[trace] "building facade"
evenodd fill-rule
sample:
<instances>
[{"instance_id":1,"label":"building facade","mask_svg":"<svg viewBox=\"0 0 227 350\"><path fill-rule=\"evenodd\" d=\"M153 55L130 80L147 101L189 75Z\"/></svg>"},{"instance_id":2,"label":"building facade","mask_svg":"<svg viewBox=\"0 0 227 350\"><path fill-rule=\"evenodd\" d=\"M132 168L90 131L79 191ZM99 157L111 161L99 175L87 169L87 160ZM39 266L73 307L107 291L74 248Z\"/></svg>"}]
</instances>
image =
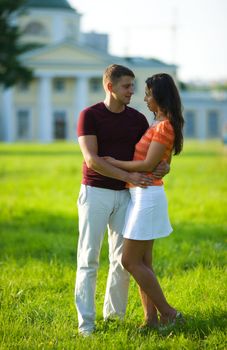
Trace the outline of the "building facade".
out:
<instances>
[{"instance_id":1,"label":"building facade","mask_svg":"<svg viewBox=\"0 0 227 350\"><path fill-rule=\"evenodd\" d=\"M224 137L225 128L227 124L227 94L222 92L211 92L181 92L181 97L183 102L185 123L184 134L186 138L193 138L203 140L207 139L220 138Z\"/></svg>"},{"instance_id":2,"label":"building facade","mask_svg":"<svg viewBox=\"0 0 227 350\"><path fill-rule=\"evenodd\" d=\"M169 73L177 81L177 67L157 60L132 57L124 58L109 55L107 51L107 38L105 34L89 33L80 33L80 14L70 6L66 0L28 0L26 10L16 14L13 19L23 31L23 41L39 43L41 47L23 55L21 59L25 65L32 68L34 72L34 78L30 84L20 84L5 90L1 89L0 126L0 140L7 142L24 141L51 142L58 139L75 140L76 135L75 131L79 113L85 107L103 100L104 94L102 83L103 72L108 65L114 63L125 65L132 69L136 75L135 88L135 93L132 100L131 106L138 109L147 116L149 122L153 118L143 101L144 97L144 85L147 77L159 72ZM227 97L197 96L184 93L182 97L185 109L186 129L185 136L204 139L210 137L220 137L223 122L227 114Z\"/></svg>"}]
</instances>

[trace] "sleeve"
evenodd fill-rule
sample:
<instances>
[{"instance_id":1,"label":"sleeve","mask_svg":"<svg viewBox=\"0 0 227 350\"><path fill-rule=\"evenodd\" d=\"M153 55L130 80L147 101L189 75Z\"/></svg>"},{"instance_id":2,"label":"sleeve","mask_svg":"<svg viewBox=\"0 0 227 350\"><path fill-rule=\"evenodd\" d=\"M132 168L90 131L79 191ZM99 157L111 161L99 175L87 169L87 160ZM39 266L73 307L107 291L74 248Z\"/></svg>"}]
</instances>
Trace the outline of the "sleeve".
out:
<instances>
[{"instance_id":1,"label":"sleeve","mask_svg":"<svg viewBox=\"0 0 227 350\"><path fill-rule=\"evenodd\" d=\"M96 130L95 119L94 115L91 110L86 109L82 111L81 110L79 117L77 127L77 136L92 135L96 135Z\"/></svg>"},{"instance_id":2,"label":"sleeve","mask_svg":"<svg viewBox=\"0 0 227 350\"><path fill-rule=\"evenodd\" d=\"M174 139L174 133L172 125L168 122L168 123L164 121L165 122L160 122L155 128L152 140L162 144L168 147L172 147Z\"/></svg>"}]
</instances>

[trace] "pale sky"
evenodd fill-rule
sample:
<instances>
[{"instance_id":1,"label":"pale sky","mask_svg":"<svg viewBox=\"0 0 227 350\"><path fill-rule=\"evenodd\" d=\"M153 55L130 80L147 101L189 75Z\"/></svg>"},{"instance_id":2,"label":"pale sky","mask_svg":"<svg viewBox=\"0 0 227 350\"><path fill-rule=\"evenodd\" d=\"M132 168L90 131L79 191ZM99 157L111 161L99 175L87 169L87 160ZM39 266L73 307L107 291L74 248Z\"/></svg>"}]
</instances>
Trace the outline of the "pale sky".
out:
<instances>
[{"instance_id":1,"label":"pale sky","mask_svg":"<svg viewBox=\"0 0 227 350\"><path fill-rule=\"evenodd\" d=\"M118 56L139 56L152 58L156 58L168 63L174 63L179 66L178 73L179 78L184 81L199 80L206 81L227 80L227 0L115 0L69 0L69 3L82 15L81 20L81 29L83 32L92 31L109 34L109 53Z\"/></svg>"}]
</instances>

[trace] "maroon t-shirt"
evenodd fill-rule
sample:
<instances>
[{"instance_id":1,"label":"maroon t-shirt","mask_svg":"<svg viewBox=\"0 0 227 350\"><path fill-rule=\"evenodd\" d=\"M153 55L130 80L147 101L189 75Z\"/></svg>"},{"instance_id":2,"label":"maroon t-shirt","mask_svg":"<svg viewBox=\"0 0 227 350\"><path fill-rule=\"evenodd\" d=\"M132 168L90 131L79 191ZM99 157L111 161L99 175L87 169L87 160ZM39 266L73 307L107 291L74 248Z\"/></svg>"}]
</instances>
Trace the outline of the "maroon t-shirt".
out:
<instances>
[{"instance_id":1,"label":"maroon t-shirt","mask_svg":"<svg viewBox=\"0 0 227 350\"><path fill-rule=\"evenodd\" d=\"M77 129L78 136L91 135L96 135L98 144L98 156L111 156L117 159L124 160L131 160L133 157L135 144L139 141L141 137L149 126L146 117L133 108L126 106L124 111L120 113L114 113L108 110L103 102L101 102L83 110L80 114ZM100 174L87 167L85 162L83 162L83 176L82 183L86 185L117 190L125 189L125 183L119 180L107 177Z\"/></svg>"}]
</instances>

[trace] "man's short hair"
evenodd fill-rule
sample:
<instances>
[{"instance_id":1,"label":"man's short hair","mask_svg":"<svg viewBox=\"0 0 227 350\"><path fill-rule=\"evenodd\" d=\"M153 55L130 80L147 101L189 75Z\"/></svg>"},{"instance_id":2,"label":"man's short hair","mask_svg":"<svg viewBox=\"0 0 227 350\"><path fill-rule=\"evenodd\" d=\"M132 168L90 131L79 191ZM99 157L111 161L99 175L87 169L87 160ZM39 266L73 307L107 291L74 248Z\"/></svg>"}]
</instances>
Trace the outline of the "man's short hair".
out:
<instances>
[{"instance_id":1,"label":"man's short hair","mask_svg":"<svg viewBox=\"0 0 227 350\"><path fill-rule=\"evenodd\" d=\"M106 82L110 82L109 81L114 84L123 76L129 76L133 78L135 78L133 71L126 67L121 65L113 64L109 66L108 66L105 71L103 75L103 84L105 87Z\"/></svg>"}]
</instances>

